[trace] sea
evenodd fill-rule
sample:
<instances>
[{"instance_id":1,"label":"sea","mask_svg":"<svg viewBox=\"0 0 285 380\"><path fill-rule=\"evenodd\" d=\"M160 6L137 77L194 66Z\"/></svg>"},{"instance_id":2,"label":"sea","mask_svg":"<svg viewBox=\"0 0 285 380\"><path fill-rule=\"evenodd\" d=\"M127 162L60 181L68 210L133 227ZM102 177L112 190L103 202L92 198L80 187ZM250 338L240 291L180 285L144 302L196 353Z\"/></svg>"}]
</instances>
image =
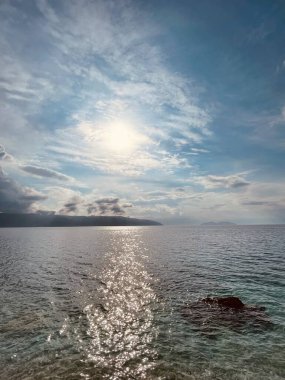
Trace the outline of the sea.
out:
<instances>
[{"instance_id":1,"label":"sea","mask_svg":"<svg viewBox=\"0 0 285 380\"><path fill-rule=\"evenodd\" d=\"M0 370L0 380L108 379L115 380L141 379L254 380L280 380L285 378L285 283L285 225L250 226L158 226L136 227L7 228L0 229ZM248 313L206 305L201 299L221 296L237 296L252 310Z\"/></svg>"}]
</instances>

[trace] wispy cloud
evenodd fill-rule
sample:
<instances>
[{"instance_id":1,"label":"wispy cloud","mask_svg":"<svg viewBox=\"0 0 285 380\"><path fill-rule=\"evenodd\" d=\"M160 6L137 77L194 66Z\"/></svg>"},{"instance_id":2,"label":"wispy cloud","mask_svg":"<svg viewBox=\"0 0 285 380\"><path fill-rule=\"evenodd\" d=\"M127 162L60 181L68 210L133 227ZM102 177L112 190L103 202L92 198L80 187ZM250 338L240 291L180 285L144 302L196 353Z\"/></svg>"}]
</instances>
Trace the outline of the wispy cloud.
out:
<instances>
[{"instance_id":1,"label":"wispy cloud","mask_svg":"<svg viewBox=\"0 0 285 380\"><path fill-rule=\"evenodd\" d=\"M11 155L8 153L6 151L4 146L0 144L0 161L12 161L13 159L12 155Z\"/></svg>"},{"instance_id":2,"label":"wispy cloud","mask_svg":"<svg viewBox=\"0 0 285 380\"><path fill-rule=\"evenodd\" d=\"M106 128L101 128L100 123L97 127L90 123L82 123L76 128L65 129L57 131L53 144L49 146L49 151L56 155L62 161L71 162L86 166L93 169L100 170L100 172L121 174L122 176L137 177L151 170L170 172L182 167L191 167L185 158L166 150L160 148L151 140L139 132L136 132L136 125L132 126L131 133L133 133L133 139L137 149L131 150L125 149L124 142L120 142L123 146L123 150L117 149L113 149L113 140L108 137L108 127L116 128L116 125L109 125L104 124ZM80 148L78 150L78 141L81 141Z\"/></svg>"},{"instance_id":3,"label":"wispy cloud","mask_svg":"<svg viewBox=\"0 0 285 380\"><path fill-rule=\"evenodd\" d=\"M72 183L73 178L72 178L57 171L37 166L29 165L19 165L20 169L28 173L36 176L41 177L51 178L63 181L71 181Z\"/></svg>"},{"instance_id":4,"label":"wispy cloud","mask_svg":"<svg viewBox=\"0 0 285 380\"><path fill-rule=\"evenodd\" d=\"M190 140L201 138L203 134L208 134L207 124L210 120L209 111L199 106L199 96L200 90L194 82L170 70L162 52L153 41L162 31L152 24L142 9L133 7L131 3L122 1L110 4L102 1L91 2L86 0L83 5L73 1L69 2L67 7L60 11L52 8L47 2L41 1L39 7L45 20L45 28L54 44L65 56L72 57L68 66L61 64L69 72L89 81L100 87L100 94L86 90L81 95L89 97L89 102L81 111L81 115L85 114L83 121L91 121L85 116L94 117L94 104L101 105L100 113L105 112L105 117L110 117L110 111L105 108L106 98L114 104L120 103L139 114L148 109L148 118L151 117L154 129L160 129L161 123L169 133L180 131L181 135ZM93 64L82 64L84 59L88 63L91 59ZM172 110L171 114L165 111L169 106Z\"/></svg>"},{"instance_id":5,"label":"wispy cloud","mask_svg":"<svg viewBox=\"0 0 285 380\"><path fill-rule=\"evenodd\" d=\"M199 101L201 89L193 80L174 71L168 63L167 58L157 42L157 38L163 35L163 29L151 21L147 13L137 4L126 1L112 2L84 0L80 5L75 1L64 1L59 7L44 0L36 2L39 14L33 21L37 23L38 39L48 46L52 54L46 56L46 61L40 64L49 66L49 70L39 70L39 61L33 62L26 56L19 56L16 38L11 40L15 47L5 44L2 77L3 93L5 97L7 121L18 136L25 139L32 129L38 134L39 145L35 151L35 156L48 147L50 155L56 151L65 162L75 159L77 163L108 172L131 176L137 176L151 169L175 171L176 167L189 166L188 160L180 154L179 141L186 143L200 142L210 133L208 126L211 119L210 112ZM117 122L125 123L131 119L134 128L130 132L136 154L127 156L109 153L105 145L107 130L109 126ZM51 128L49 120L52 116L47 112L63 114L58 105L64 106L65 102L72 102L73 107L68 109L68 125L57 118ZM56 174L25 165L25 171L35 175L48 176L60 179ZM2 9L3 14L19 16L20 9L12 4ZM27 30L19 35L22 45L28 43L25 39L33 35ZM177 144L167 151L161 147L166 141L177 141ZM3 27L4 37L11 26L7 21ZM78 145L79 138L81 142L79 152ZM29 20L31 16L28 12L26 16ZM40 147L44 140L48 143ZM12 140L7 136L10 146ZM40 129L38 121L40 115Z\"/></svg>"},{"instance_id":6,"label":"wispy cloud","mask_svg":"<svg viewBox=\"0 0 285 380\"><path fill-rule=\"evenodd\" d=\"M236 174L232 175L224 176L212 175L208 175L204 177L199 177L193 180L195 182L204 186L205 188L210 189L217 189L221 188L230 189L238 189L246 187L250 185L250 182L246 180L244 175L242 174Z\"/></svg>"},{"instance_id":7,"label":"wispy cloud","mask_svg":"<svg viewBox=\"0 0 285 380\"><path fill-rule=\"evenodd\" d=\"M281 76L284 56L275 49L283 42L281 19L276 23L259 16L255 4L249 4L241 9L239 5L223 5L231 17L237 17L237 27L232 33L218 12L213 15L211 2L193 12L187 2L177 9L177 17L188 22L178 23L172 20L173 5L166 3L162 10L171 17L162 17L158 4L131 1L75 0L50 1L40 0L27 2L19 1L0 2L0 90L1 138L0 155L1 164L7 173L2 179L5 203L18 204L19 210L53 211L69 214L122 214L178 220L206 221L214 213L222 220L231 220L231 215L240 220L265 220L266 215L277 218L277 208L282 209L283 200L280 188L285 140L284 136L285 110ZM238 28L241 15L251 9L256 16L251 24ZM276 18L277 6L267 5ZM253 167L257 169L254 173L248 170ZM268 44L269 35L274 43ZM276 73L276 63L280 66Z\"/></svg>"}]
</instances>

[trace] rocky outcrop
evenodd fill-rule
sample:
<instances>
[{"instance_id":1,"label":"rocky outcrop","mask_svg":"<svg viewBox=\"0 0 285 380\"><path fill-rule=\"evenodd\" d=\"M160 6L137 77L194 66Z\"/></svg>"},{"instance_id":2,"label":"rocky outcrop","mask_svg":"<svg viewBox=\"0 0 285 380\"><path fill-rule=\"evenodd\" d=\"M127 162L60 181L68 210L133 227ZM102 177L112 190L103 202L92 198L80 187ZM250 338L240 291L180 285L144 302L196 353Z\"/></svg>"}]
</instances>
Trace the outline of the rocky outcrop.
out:
<instances>
[{"instance_id":1,"label":"rocky outcrop","mask_svg":"<svg viewBox=\"0 0 285 380\"><path fill-rule=\"evenodd\" d=\"M226 297L209 297L190 303L184 305L181 309L181 314L186 321L192 324L193 328L197 329L206 334L210 334L217 333L226 327L234 330L245 331L248 329L265 329L273 325L265 311L265 307L261 306L244 304L238 297L232 296L228 296Z\"/></svg>"},{"instance_id":2,"label":"rocky outcrop","mask_svg":"<svg viewBox=\"0 0 285 380\"><path fill-rule=\"evenodd\" d=\"M211 298L209 297L202 299L202 303L203 302L210 305L217 305L222 307L229 308L237 310L243 309L245 306L243 302L237 297L231 296L227 297L215 297Z\"/></svg>"}]
</instances>

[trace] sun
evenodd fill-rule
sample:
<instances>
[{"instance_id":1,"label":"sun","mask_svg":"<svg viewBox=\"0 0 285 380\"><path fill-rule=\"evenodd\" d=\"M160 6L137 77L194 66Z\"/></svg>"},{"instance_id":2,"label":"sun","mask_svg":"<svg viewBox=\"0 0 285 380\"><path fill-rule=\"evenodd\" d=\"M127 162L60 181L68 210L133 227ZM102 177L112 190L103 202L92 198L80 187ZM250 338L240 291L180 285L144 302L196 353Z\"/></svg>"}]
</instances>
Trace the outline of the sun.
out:
<instances>
[{"instance_id":1,"label":"sun","mask_svg":"<svg viewBox=\"0 0 285 380\"><path fill-rule=\"evenodd\" d=\"M138 149L140 145L141 145L147 141L147 138L136 130L136 128L131 124L125 121L117 121L105 126L102 141L105 148L109 150L117 153L127 155L132 153Z\"/></svg>"}]
</instances>

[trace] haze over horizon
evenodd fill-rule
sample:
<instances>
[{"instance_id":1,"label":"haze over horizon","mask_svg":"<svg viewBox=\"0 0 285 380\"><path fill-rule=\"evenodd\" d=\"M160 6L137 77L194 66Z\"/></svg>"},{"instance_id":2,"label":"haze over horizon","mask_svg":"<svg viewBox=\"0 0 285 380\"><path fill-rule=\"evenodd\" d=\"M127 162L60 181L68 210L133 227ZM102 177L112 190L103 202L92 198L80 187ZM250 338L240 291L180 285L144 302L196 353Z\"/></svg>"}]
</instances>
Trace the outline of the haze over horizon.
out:
<instances>
[{"instance_id":1,"label":"haze over horizon","mask_svg":"<svg viewBox=\"0 0 285 380\"><path fill-rule=\"evenodd\" d=\"M283 0L217 1L147 1L6 0L0 3L0 212L21 213L54 211L64 215L118 215L151 219L164 223L181 223L198 224L211 221L228 221L240 224L258 224L285 223L285 178L284 174L285 128L285 5Z\"/></svg>"}]
</instances>

